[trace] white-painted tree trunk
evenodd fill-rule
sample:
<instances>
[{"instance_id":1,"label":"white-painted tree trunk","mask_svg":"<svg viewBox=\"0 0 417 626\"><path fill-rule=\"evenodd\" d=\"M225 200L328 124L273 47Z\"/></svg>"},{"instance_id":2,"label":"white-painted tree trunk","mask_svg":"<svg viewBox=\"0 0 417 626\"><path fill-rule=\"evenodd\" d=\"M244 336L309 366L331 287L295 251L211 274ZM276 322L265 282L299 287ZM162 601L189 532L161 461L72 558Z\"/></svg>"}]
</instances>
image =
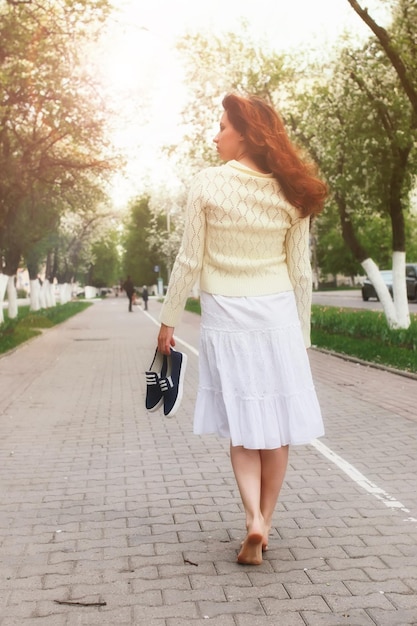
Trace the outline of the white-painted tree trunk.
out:
<instances>
[{"instance_id":1,"label":"white-painted tree trunk","mask_svg":"<svg viewBox=\"0 0 417 626\"><path fill-rule=\"evenodd\" d=\"M30 311L36 311L40 310L41 306L40 301L40 284L38 279L30 280Z\"/></svg>"},{"instance_id":2,"label":"white-painted tree trunk","mask_svg":"<svg viewBox=\"0 0 417 626\"><path fill-rule=\"evenodd\" d=\"M4 324L4 310L3 305L4 301L4 297L8 283L8 278L5 274L1 273L0 274L0 324Z\"/></svg>"},{"instance_id":3,"label":"white-painted tree trunk","mask_svg":"<svg viewBox=\"0 0 417 626\"><path fill-rule=\"evenodd\" d=\"M92 299L97 297L98 293L98 291L96 287L90 286L85 286L85 298L88 299Z\"/></svg>"},{"instance_id":4,"label":"white-painted tree trunk","mask_svg":"<svg viewBox=\"0 0 417 626\"><path fill-rule=\"evenodd\" d=\"M45 294L44 283L42 283L39 288L39 303L40 309L42 309L46 308L46 303Z\"/></svg>"},{"instance_id":5,"label":"white-painted tree trunk","mask_svg":"<svg viewBox=\"0 0 417 626\"><path fill-rule=\"evenodd\" d=\"M72 291L71 284L67 283L65 283L60 285L60 302L63 304L68 302L71 301L72 295Z\"/></svg>"},{"instance_id":6,"label":"white-painted tree trunk","mask_svg":"<svg viewBox=\"0 0 417 626\"><path fill-rule=\"evenodd\" d=\"M50 283L49 286L50 296L51 306L54 307L56 306L57 302L55 292L55 285L54 283Z\"/></svg>"},{"instance_id":7,"label":"white-painted tree trunk","mask_svg":"<svg viewBox=\"0 0 417 626\"><path fill-rule=\"evenodd\" d=\"M70 300L71 290L70 285L69 287L68 283L58 284L59 294L59 300L60 304L64 304Z\"/></svg>"},{"instance_id":8,"label":"white-painted tree trunk","mask_svg":"<svg viewBox=\"0 0 417 626\"><path fill-rule=\"evenodd\" d=\"M56 304L55 298L53 292L54 286L50 282L48 279L45 279L43 283L41 288L41 292L43 292L43 296L45 301L45 308L51 308L57 305Z\"/></svg>"},{"instance_id":9,"label":"white-painted tree trunk","mask_svg":"<svg viewBox=\"0 0 417 626\"><path fill-rule=\"evenodd\" d=\"M395 251L393 254L393 295L397 319L397 328L408 328L410 324L410 320L409 305L407 296L406 273L406 253Z\"/></svg>"},{"instance_id":10,"label":"white-painted tree trunk","mask_svg":"<svg viewBox=\"0 0 417 626\"><path fill-rule=\"evenodd\" d=\"M383 308L387 321L389 327L395 329L404 328L408 328L410 324L409 308L408 304L406 288L405 267L405 252L393 252L393 299L391 296L387 286L380 275L379 269L373 260L369 258L363 261L362 265L373 285Z\"/></svg>"},{"instance_id":11,"label":"white-painted tree trunk","mask_svg":"<svg viewBox=\"0 0 417 626\"><path fill-rule=\"evenodd\" d=\"M15 319L18 314L18 309L17 292L15 284L15 276L8 276L7 290L8 300L8 315L10 319Z\"/></svg>"}]
</instances>

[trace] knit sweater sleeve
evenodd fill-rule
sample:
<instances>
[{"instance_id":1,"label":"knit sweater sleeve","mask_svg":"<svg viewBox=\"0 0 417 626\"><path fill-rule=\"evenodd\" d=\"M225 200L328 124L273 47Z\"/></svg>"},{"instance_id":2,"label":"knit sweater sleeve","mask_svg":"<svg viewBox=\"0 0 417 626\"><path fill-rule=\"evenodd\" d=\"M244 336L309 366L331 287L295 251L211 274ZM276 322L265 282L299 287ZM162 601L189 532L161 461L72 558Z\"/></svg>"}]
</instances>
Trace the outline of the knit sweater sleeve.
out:
<instances>
[{"instance_id":1,"label":"knit sweater sleeve","mask_svg":"<svg viewBox=\"0 0 417 626\"><path fill-rule=\"evenodd\" d=\"M285 240L287 264L290 279L293 286L301 327L306 348L311 346L310 333L312 290L312 275L309 251L309 218L296 218L288 232Z\"/></svg>"},{"instance_id":2,"label":"knit sweater sleeve","mask_svg":"<svg viewBox=\"0 0 417 626\"><path fill-rule=\"evenodd\" d=\"M201 270L204 253L206 222L202 189L201 176L197 175L192 184L188 196L183 237L172 271L167 292L159 318L163 324L174 327L178 324L184 309L186 301L192 288L197 281Z\"/></svg>"}]
</instances>

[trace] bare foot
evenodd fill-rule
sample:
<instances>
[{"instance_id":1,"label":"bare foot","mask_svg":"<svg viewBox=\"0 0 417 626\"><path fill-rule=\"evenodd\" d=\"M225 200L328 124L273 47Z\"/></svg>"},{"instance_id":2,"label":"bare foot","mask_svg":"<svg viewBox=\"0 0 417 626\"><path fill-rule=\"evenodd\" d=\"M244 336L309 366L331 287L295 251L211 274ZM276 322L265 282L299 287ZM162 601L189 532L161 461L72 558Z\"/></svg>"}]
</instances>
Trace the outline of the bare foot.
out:
<instances>
[{"instance_id":1,"label":"bare foot","mask_svg":"<svg viewBox=\"0 0 417 626\"><path fill-rule=\"evenodd\" d=\"M266 552L268 549L268 540L267 538L263 538L262 545L262 552ZM241 546L243 546L244 542L243 540L241 543Z\"/></svg>"},{"instance_id":2,"label":"bare foot","mask_svg":"<svg viewBox=\"0 0 417 626\"><path fill-rule=\"evenodd\" d=\"M249 532L242 544L242 546L237 558L237 561L242 564L259 565L262 563L263 533L257 531Z\"/></svg>"},{"instance_id":3,"label":"bare foot","mask_svg":"<svg viewBox=\"0 0 417 626\"><path fill-rule=\"evenodd\" d=\"M262 551L264 552L268 550L269 529L270 528L267 528L266 530L265 528L262 544Z\"/></svg>"}]
</instances>

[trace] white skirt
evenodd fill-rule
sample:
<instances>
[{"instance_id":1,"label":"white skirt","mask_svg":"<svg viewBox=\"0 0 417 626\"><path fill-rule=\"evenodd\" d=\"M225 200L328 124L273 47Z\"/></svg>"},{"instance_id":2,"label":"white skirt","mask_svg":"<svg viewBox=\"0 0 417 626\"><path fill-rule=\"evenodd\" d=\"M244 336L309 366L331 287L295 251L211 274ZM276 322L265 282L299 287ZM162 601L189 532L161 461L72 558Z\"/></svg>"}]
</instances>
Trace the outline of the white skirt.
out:
<instances>
[{"instance_id":1,"label":"white skirt","mask_svg":"<svg viewBox=\"0 0 417 626\"><path fill-rule=\"evenodd\" d=\"M233 446L242 446L249 449L272 449L287 445L305 444L324 434L322 417L311 374L310 365L301 330L293 291L255 297L228 297L201 293L201 304L202 309L199 366L199 382L194 419L194 434L216 434L230 439Z\"/></svg>"}]
</instances>

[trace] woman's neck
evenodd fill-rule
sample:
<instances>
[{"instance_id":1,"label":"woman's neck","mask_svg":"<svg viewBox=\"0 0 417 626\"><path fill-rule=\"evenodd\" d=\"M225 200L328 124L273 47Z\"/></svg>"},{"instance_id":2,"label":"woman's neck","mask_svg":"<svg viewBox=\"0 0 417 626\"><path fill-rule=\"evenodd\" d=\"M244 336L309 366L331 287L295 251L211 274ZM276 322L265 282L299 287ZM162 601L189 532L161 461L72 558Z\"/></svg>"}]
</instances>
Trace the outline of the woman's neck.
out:
<instances>
[{"instance_id":1,"label":"woman's neck","mask_svg":"<svg viewBox=\"0 0 417 626\"><path fill-rule=\"evenodd\" d=\"M236 158L236 161L252 170L265 174L270 173L265 170L260 168L252 158L246 155L242 155L241 157Z\"/></svg>"}]
</instances>

